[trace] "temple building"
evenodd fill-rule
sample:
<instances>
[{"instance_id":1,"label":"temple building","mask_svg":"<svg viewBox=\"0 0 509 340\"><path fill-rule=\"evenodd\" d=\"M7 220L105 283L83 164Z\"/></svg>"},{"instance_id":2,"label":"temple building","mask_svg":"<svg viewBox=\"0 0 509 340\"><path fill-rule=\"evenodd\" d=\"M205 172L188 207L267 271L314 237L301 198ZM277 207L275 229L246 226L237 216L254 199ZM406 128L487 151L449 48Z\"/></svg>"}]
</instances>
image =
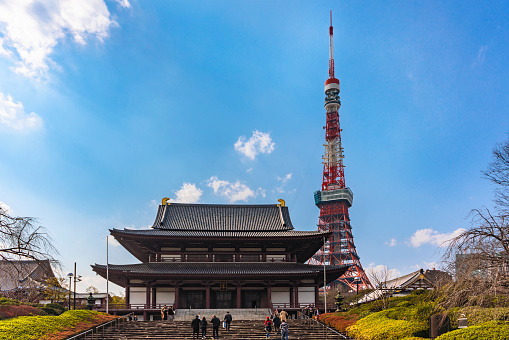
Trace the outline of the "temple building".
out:
<instances>
[{"instance_id":1,"label":"temple building","mask_svg":"<svg viewBox=\"0 0 509 340\"><path fill-rule=\"evenodd\" d=\"M159 207L153 227L147 230L111 229L111 233L120 244L142 263L122 265L109 265L109 280L125 288L126 305L123 311L143 309L146 318L151 312L157 313L161 305L171 305L175 308L285 308L289 310L318 305L319 288L324 285L324 278L329 284L347 271L348 266L320 266L304 264L323 244L332 231L302 231L294 230L288 210L282 199L279 204L267 205L221 205L168 203L165 198ZM95 272L106 278L107 265L92 265Z\"/></svg>"}]
</instances>

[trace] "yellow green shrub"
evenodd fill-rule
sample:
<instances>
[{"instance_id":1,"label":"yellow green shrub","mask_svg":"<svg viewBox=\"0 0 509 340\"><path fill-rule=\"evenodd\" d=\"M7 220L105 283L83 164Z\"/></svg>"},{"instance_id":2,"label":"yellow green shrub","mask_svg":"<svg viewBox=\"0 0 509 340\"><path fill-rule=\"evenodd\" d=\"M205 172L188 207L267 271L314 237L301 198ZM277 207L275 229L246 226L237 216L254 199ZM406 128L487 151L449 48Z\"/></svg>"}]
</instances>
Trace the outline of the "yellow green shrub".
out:
<instances>
[{"instance_id":1,"label":"yellow green shrub","mask_svg":"<svg viewBox=\"0 0 509 340\"><path fill-rule=\"evenodd\" d=\"M73 328L77 323L94 318L98 313L98 312L87 310L74 310L72 311L68 311L58 316L24 316L0 321L0 340L26 340L39 339L44 336L55 333L67 328Z\"/></svg>"},{"instance_id":2,"label":"yellow green shrub","mask_svg":"<svg viewBox=\"0 0 509 340\"><path fill-rule=\"evenodd\" d=\"M509 339L509 323L500 321L492 321L483 323L466 328L453 331L444 334L436 338L436 340L456 340L465 339L488 340L505 340Z\"/></svg>"}]
</instances>

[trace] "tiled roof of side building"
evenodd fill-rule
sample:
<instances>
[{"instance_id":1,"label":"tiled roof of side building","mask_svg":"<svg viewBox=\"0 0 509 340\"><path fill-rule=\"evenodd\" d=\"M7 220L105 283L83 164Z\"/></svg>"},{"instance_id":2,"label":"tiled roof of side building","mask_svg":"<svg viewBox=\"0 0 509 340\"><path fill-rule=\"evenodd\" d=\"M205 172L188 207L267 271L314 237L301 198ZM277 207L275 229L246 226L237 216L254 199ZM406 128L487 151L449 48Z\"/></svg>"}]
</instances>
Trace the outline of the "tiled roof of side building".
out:
<instances>
[{"instance_id":1,"label":"tiled roof of side building","mask_svg":"<svg viewBox=\"0 0 509 340\"><path fill-rule=\"evenodd\" d=\"M251 238L281 238L304 237L315 237L321 235L326 236L332 232L328 231L299 231L295 230L279 231L229 231L201 230L173 230L151 229L134 230L130 229L118 230L120 229L111 229L112 235L119 234L123 237L130 235L133 236L170 237L223 237L244 238L242 237Z\"/></svg>"},{"instance_id":2,"label":"tiled roof of side building","mask_svg":"<svg viewBox=\"0 0 509 340\"><path fill-rule=\"evenodd\" d=\"M288 208L278 205L226 205L204 204L188 204L172 203L168 205L160 205L153 228L169 230L206 231L281 231L294 229L289 215Z\"/></svg>"}]
</instances>

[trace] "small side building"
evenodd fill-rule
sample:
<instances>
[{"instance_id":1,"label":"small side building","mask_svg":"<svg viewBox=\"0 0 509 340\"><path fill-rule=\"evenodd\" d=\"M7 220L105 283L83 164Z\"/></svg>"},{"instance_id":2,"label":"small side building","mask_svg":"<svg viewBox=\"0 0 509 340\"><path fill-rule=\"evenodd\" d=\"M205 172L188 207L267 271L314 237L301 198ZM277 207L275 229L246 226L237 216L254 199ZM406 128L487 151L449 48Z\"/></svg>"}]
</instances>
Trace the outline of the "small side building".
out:
<instances>
[{"instance_id":1,"label":"small side building","mask_svg":"<svg viewBox=\"0 0 509 340\"><path fill-rule=\"evenodd\" d=\"M125 288L126 303L123 310L143 309L146 317L148 313L157 313L164 304L178 308L214 309L219 308L284 308L288 310L297 310L307 306L317 307L319 290L324 285L324 267L305 263L323 244L330 235L330 231L295 231L287 208L283 203L275 205L246 205L164 204L160 205L152 228L148 230L111 229L111 233L120 244L138 259L141 263L122 265L109 265L109 277L111 281ZM348 266L325 266L327 284L334 281L347 270ZM106 265L95 264L91 268L100 275L106 278Z\"/></svg>"}]
</instances>

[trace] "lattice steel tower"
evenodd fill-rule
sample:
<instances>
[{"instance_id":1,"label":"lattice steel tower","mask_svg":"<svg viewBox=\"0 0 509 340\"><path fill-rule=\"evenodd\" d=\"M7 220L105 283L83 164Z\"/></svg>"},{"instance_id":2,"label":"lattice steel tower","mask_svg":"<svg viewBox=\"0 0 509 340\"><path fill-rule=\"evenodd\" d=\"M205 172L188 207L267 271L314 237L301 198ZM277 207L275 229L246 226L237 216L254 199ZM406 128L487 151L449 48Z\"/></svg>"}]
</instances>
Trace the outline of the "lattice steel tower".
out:
<instances>
[{"instance_id":1,"label":"lattice steel tower","mask_svg":"<svg viewBox=\"0 0 509 340\"><path fill-rule=\"evenodd\" d=\"M341 265L350 265L350 269L333 284L341 283L354 290L359 289L371 288L371 285L363 269L354 244L348 209L352 206L353 194L349 187L345 187L345 181L343 160L344 156L341 141L339 117L338 111L341 105L339 96L340 88L339 80L334 77L334 59L332 14L331 10L331 23L329 29L329 77L325 83L325 107L326 111L325 142L325 151L323 157L323 174L322 189L314 193L315 203L320 210L318 230L331 230L333 234L322 248L312 258L309 262L314 264Z\"/></svg>"}]
</instances>

